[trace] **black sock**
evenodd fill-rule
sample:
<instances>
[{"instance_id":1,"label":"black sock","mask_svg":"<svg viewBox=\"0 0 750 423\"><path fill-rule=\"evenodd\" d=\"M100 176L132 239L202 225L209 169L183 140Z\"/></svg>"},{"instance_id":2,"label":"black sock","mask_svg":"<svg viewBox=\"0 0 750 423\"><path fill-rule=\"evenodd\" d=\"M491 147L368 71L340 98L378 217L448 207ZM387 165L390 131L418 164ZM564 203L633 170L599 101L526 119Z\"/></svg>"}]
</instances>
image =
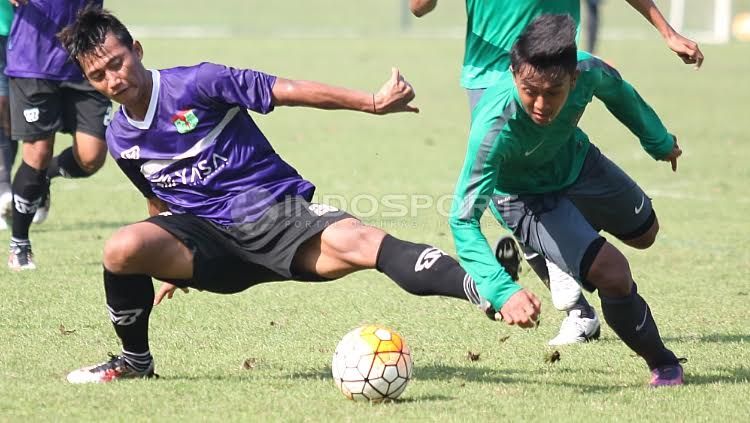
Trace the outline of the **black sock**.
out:
<instances>
[{"instance_id":1,"label":"black sock","mask_svg":"<svg viewBox=\"0 0 750 423\"><path fill-rule=\"evenodd\" d=\"M550 279L545 258L543 255L537 253L533 250L526 246L522 246L524 257L531 268L534 272L548 289L550 288Z\"/></svg>"},{"instance_id":2,"label":"black sock","mask_svg":"<svg viewBox=\"0 0 750 423\"><path fill-rule=\"evenodd\" d=\"M53 157L47 170L47 177L51 179L55 177L61 176L65 178L82 178L90 176L84 169L82 169L74 157L73 148L69 147L63 151L57 156Z\"/></svg>"},{"instance_id":3,"label":"black sock","mask_svg":"<svg viewBox=\"0 0 750 423\"><path fill-rule=\"evenodd\" d=\"M146 275L117 275L104 268L104 284L108 310L115 330L123 345L123 356L130 365L138 370L142 371L147 368L151 360L148 341L148 324L154 298L154 290L151 278Z\"/></svg>"},{"instance_id":4,"label":"black sock","mask_svg":"<svg viewBox=\"0 0 750 423\"><path fill-rule=\"evenodd\" d=\"M588 302L582 292L577 301L567 312L569 315L572 310L580 310L580 318L589 318L589 319L594 317L594 310L592 306Z\"/></svg>"},{"instance_id":5,"label":"black sock","mask_svg":"<svg viewBox=\"0 0 750 423\"><path fill-rule=\"evenodd\" d=\"M603 314L606 321L613 330L625 343L629 347L639 355L645 359L650 369L669 364L677 364L678 360L674 354L664 346L654 319L646 302L637 292L637 287L634 282L631 293L628 297L611 298L600 295Z\"/></svg>"},{"instance_id":6,"label":"black sock","mask_svg":"<svg viewBox=\"0 0 750 423\"><path fill-rule=\"evenodd\" d=\"M468 300L478 305L479 299L474 282L467 274L457 261L437 248L423 244L416 244L386 235L381 244L376 263L376 269L385 274L406 291L415 295L422 296L438 295ZM467 288L463 288L466 282Z\"/></svg>"},{"instance_id":7,"label":"black sock","mask_svg":"<svg viewBox=\"0 0 750 423\"><path fill-rule=\"evenodd\" d=\"M19 239L29 239L29 229L36 211L40 205L42 200L42 195L46 185L46 170L38 170L31 167L26 162L22 162L17 170L12 184L14 196L14 201L12 231L12 237Z\"/></svg>"}]
</instances>

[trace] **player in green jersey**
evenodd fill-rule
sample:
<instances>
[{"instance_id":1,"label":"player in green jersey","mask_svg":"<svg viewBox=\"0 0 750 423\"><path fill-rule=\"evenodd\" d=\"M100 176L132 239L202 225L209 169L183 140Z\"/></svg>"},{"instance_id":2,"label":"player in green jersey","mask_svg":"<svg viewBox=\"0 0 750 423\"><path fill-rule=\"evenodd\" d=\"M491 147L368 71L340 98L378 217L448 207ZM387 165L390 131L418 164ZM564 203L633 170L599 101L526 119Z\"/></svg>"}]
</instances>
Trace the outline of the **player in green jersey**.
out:
<instances>
[{"instance_id":1,"label":"player in green jersey","mask_svg":"<svg viewBox=\"0 0 750 423\"><path fill-rule=\"evenodd\" d=\"M474 108L486 89L508 70L510 63L510 50L515 40L528 23L541 14L557 13L570 14L578 25L580 21L580 0L526 0L520 1L498 0L466 0L467 23L464 58L460 84L468 91L470 109ZM531 267L550 290L554 307L568 314L563 321L558 335L549 341L549 345L563 345L598 338L600 323L594 310L585 299L577 282L551 262L524 245L524 256ZM668 46L685 62L700 67L704 57L697 43L683 37L672 28L651 0L627 0L630 5L645 17L660 33ZM495 256L517 280L520 260L517 248L512 238L505 236L495 244ZM411 11L418 17L430 12L437 6L437 0L410 0Z\"/></svg>"},{"instance_id":2,"label":"player in green jersey","mask_svg":"<svg viewBox=\"0 0 750 423\"><path fill-rule=\"evenodd\" d=\"M664 346L648 306L638 292L625 256L598 233L603 230L633 248L645 249L652 245L660 227L650 200L634 181L599 151L577 125L586 107L595 97L640 140L642 146L654 159L670 161L675 172L681 152L673 135L669 133L655 113L617 71L599 59L585 52L577 52L575 41L576 24L568 15L541 15L526 28L511 50L511 68L482 97L473 112L467 155L456 187L450 222L460 261L475 281L480 294L490 302L508 324L531 328L539 311L532 294L520 288L497 260L480 229L479 220L488 205L500 223L510 229L519 241L578 279L589 290L598 290L605 319L617 335L633 350L645 359L652 372L651 384L655 386L683 384L682 368L674 354Z\"/></svg>"}]
</instances>

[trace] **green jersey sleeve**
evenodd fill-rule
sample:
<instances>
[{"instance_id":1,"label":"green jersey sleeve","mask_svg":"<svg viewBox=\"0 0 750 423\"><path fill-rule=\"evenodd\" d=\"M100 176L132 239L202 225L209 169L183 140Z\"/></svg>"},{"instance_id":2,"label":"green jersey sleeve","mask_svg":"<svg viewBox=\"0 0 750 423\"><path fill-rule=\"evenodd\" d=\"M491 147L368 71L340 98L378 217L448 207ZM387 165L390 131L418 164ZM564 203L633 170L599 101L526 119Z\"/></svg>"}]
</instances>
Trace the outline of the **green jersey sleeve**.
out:
<instances>
[{"instance_id":1,"label":"green jersey sleeve","mask_svg":"<svg viewBox=\"0 0 750 423\"><path fill-rule=\"evenodd\" d=\"M595 86L593 94L604 103L608 110L637 137L645 151L657 160L662 159L667 156L674 146L674 138L667 130L655 112L641 97L631 84L625 81L616 70L599 59L592 57L585 68L589 66L588 73L593 71L597 80Z\"/></svg>"},{"instance_id":2,"label":"green jersey sleeve","mask_svg":"<svg viewBox=\"0 0 750 423\"><path fill-rule=\"evenodd\" d=\"M496 260L493 252L480 228L480 219L489 204L497 181L502 153L502 133L505 125L515 111L515 103L511 102L499 116L476 115L470 133L467 153L455 191L449 222L460 262L465 269L475 281L479 294L490 302L495 309L499 310L511 296L521 289L504 269ZM499 110L494 108L482 108L489 114L491 110Z\"/></svg>"}]
</instances>

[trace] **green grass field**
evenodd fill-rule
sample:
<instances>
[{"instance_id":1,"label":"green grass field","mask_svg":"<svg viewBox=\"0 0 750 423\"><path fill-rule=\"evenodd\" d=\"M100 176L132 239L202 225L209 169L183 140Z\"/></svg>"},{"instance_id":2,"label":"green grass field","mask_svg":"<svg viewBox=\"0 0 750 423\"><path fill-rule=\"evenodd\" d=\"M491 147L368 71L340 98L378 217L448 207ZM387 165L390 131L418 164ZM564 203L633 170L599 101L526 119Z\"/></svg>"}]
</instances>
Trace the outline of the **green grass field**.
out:
<instances>
[{"instance_id":1,"label":"green grass field","mask_svg":"<svg viewBox=\"0 0 750 423\"><path fill-rule=\"evenodd\" d=\"M95 386L70 386L64 379L69 370L105 359L107 353L120 351L104 305L100 260L104 241L119 227L145 218L145 201L110 162L91 180L55 180L50 220L31 229L39 270L20 274L0 270L0 421L371 421L375 419L453 421L746 421L750 391L750 253L747 182L750 178L747 114L750 91L750 44L705 45L706 63L700 73L680 64L654 35L653 40L602 41L600 54L617 67L652 105L679 139L685 152L676 175L665 164L652 161L635 140L600 104L593 104L581 124L595 143L635 178L653 198L662 228L658 242L646 252L624 248L641 293L649 302L666 342L678 355L688 357L685 386L675 389L649 390L647 368L605 327L599 342L559 349L562 361L548 365L543 358L552 350L546 346L562 318L536 277L525 272L521 282L543 298L543 322L537 330L525 331L489 321L472 307L456 300L411 297L376 271L362 272L329 284L279 283L256 287L233 297L191 291L155 308L151 318L151 347L162 379ZM451 193L463 158L468 124L467 99L457 83L462 46L461 39L413 37L398 32L398 6L392 0L390 9L347 4L343 19L359 22L369 33L367 37L265 37L261 34L225 39L144 39L147 66L166 67L206 60L261 69L287 77L313 79L375 91L389 75L391 65L398 65L415 87L421 114L382 117L286 108L256 119L281 155L318 186L318 195L342 196L352 202L358 195L416 194L437 198ZM414 350L415 377L399 402L379 405L351 403L336 390L330 375L330 358L341 335L363 323L381 323L401 331ZM240 13L195 1L182 2L108 1L127 23L142 25L218 24L268 27L275 14L291 16L289 27L336 26L335 1L322 1L290 11L253 1ZM404 238L433 243L452 252L453 245L444 216L434 206L402 219L385 217L361 204L365 220ZM442 27L462 27L462 8L448 5L435 19ZM606 11L612 22L633 12L609 2ZM502 233L491 218L484 221L486 234L493 239ZM258 366L247 371L241 365L247 358L255 358ZM384 35L369 21L387 22ZM481 354L478 361L466 360L467 351ZM61 136L59 148L70 142Z\"/></svg>"}]
</instances>

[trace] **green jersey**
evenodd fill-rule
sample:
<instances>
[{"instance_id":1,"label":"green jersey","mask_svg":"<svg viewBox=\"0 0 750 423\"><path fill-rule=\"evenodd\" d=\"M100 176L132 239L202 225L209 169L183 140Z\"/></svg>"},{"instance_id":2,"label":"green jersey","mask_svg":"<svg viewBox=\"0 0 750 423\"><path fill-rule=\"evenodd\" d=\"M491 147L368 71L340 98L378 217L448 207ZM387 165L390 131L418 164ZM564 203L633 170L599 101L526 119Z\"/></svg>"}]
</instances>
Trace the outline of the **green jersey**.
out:
<instances>
[{"instance_id":1,"label":"green jersey","mask_svg":"<svg viewBox=\"0 0 750 423\"><path fill-rule=\"evenodd\" d=\"M8 0L0 1L0 36L6 36L9 34L13 18L14 12L13 7Z\"/></svg>"},{"instance_id":2,"label":"green jersey","mask_svg":"<svg viewBox=\"0 0 750 423\"><path fill-rule=\"evenodd\" d=\"M493 194L539 194L559 191L573 184L578 177L590 145L588 137L577 125L587 105L596 97L603 102L610 112L638 138L643 148L655 159L662 159L672 151L674 140L655 113L629 84L621 78L617 71L599 59L585 52L578 52L579 77L558 116L548 125L541 126L534 123L524 110L511 73L507 72L485 92L472 114L472 121L466 158L456 187L450 218L450 223L459 258L464 267L476 282L479 293L498 309L520 288L497 262L479 226L479 221Z\"/></svg>"},{"instance_id":3,"label":"green jersey","mask_svg":"<svg viewBox=\"0 0 750 423\"><path fill-rule=\"evenodd\" d=\"M580 18L580 0L466 0L467 21L464 59L461 77L461 85L468 89L482 89L491 86L510 66L510 51L515 41L528 24L535 18L542 14L570 14L578 25Z\"/></svg>"}]
</instances>

